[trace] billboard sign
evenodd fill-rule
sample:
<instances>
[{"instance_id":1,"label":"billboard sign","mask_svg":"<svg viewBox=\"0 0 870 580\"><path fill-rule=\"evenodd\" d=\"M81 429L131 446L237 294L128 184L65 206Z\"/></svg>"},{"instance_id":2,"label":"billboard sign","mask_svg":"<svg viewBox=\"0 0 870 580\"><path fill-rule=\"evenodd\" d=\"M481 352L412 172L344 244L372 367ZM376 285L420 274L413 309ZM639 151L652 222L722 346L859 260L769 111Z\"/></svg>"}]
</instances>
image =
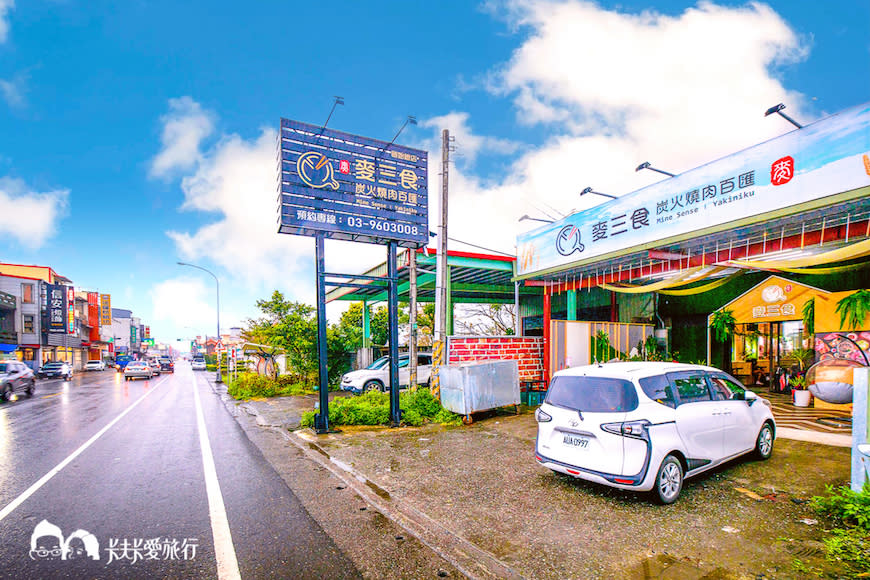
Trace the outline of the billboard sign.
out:
<instances>
[{"instance_id":1,"label":"billboard sign","mask_svg":"<svg viewBox=\"0 0 870 580\"><path fill-rule=\"evenodd\" d=\"M428 216L427 152L398 145L282 118L279 136L278 233L313 236L322 233L326 238L379 244L394 240L401 246L414 248L426 245L429 239Z\"/></svg>"},{"instance_id":2,"label":"billboard sign","mask_svg":"<svg viewBox=\"0 0 870 580\"><path fill-rule=\"evenodd\" d=\"M75 320L75 294L73 286L66 286L67 298L67 330L68 334L73 335L76 333Z\"/></svg>"},{"instance_id":3,"label":"billboard sign","mask_svg":"<svg viewBox=\"0 0 870 580\"><path fill-rule=\"evenodd\" d=\"M109 326L112 324L111 303L111 298L110 294L100 294L100 326Z\"/></svg>"},{"instance_id":4,"label":"billboard sign","mask_svg":"<svg viewBox=\"0 0 870 580\"><path fill-rule=\"evenodd\" d=\"M62 285L46 284L47 302L47 329L49 333L56 334L67 333L67 296L66 287Z\"/></svg>"},{"instance_id":5,"label":"billboard sign","mask_svg":"<svg viewBox=\"0 0 870 580\"><path fill-rule=\"evenodd\" d=\"M794 206L870 186L870 103L851 109L740 152L519 235L517 239L517 275L523 277L555 271L573 264L590 262L596 258L642 250L692 232L709 232L727 229L729 223L757 216L760 223L766 215Z\"/></svg>"},{"instance_id":6,"label":"billboard sign","mask_svg":"<svg viewBox=\"0 0 870 580\"><path fill-rule=\"evenodd\" d=\"M150 326L145 326L144 329L144 338L146 339L151 339Z\"/></svg>"}]
</instances>

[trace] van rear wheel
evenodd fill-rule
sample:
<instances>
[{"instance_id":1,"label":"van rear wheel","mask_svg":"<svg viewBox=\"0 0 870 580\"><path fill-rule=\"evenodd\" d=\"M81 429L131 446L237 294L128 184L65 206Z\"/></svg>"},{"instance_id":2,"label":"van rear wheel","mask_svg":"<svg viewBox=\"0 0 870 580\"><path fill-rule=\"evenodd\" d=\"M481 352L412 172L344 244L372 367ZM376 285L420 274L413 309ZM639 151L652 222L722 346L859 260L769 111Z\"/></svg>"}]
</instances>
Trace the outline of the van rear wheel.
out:
<instances>
[{"instance_id":1,"label":"van rear wheel","mask_svg":"<svg viewBox=\"0 0 870 580\"><path fill-rule=\"evenodd\" d=\"M663 461L658 471L656 479L654 492L658 501L663 504L671 504L675 502L679 495L682 487L684 475L682 465L678 459L672 455L668 455Z\"/></svg>"}]
</instances>

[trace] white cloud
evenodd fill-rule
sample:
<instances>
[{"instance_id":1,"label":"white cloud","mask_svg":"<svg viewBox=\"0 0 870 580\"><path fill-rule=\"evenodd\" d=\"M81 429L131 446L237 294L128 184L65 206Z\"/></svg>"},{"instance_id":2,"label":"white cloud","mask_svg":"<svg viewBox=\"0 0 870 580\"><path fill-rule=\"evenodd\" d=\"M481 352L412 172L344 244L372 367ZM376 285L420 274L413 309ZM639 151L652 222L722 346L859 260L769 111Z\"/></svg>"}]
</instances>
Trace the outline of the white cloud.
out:
<instances>
[{"instance_id":1,"label":"white cloud","mask_svg":"<svg viewBox=\"0 0 870 580\"><path fill-rule=\"evenodd\" d=\"M8 20L8 14L15 6L14 0L0 0L0 43L7 41L10 26Z\"/></svg>"},{"instance_id":2,"label":"white cloud","mask_svg":"<svg viewBox=\"0 0 870 580\"><path fill-rule=\"evenodd\" d=\"M202 109L200 105L188 96L169 100L170 112L162 117L163 128L161 136L162 149L152 160L150 171L151 177L168 177L178 170L188 170L196 166L202 159L200 148L202 141L210 136L214 129L212 115Z\"/></svg>"},{"instance_id":3,"label":"white cloud","mask_svg":"<svg viewBox=\"0 0 870 580\"><path fill-rule=\"evenodd\" d=\"M4 177L0 179L0 236L9 236L14 239L22 246L34 250L40 247L55 234L59 220L67 214L69 190L55 190L40 192L31 189L20 179Z\"/></svg>"},{"instance_id":4,"label":"white cloud","mask_svg":"<svg viewBox=\"0 0 870 580\"><path fill-rule=\"evenodd\" d=\"M202 334L208 331L213 335L216 328L215 324L216 320L214 290L211 285L207 286L205 281L193 278L179 277L156 284L151 291L153 322L158 325L171 327L176 334L186 327L190 327L185 334Z\"/></svg>"},{"instance_id":5,"label":"white cloud","mask_svg":"<svg viewBox=\"0 0 870 580\"><path fill-rule=\"evenodd\" d=\"M796 118L811 119L803 110L804 96L786 89L776 77L776 68L805 59L808 49L782 19L768 7L759 3L731 9L704 2L673 17L649 11L633 14L604 9L590 2L546 2L518 0L504 4L512 30L529 32L508 62L489 73L487 87L492 94L513 98L518 123L545 126L552 136L536 149L526 148L494 186L471 175L466 167L451 168L450 236L498 248L512 247L516 232L536 226L535 222L516 222L523 213L539 217L562 214L602 202L595 196L578 197L585 186L620 196L661 179L661 175L633 170L640 162L648 160L655 166L679 173L789 131L791 127L773 118L763 119L763 112L773 104L785 101ZM450 116L467 126L468 118L454 112ZM468 136L456 138L459 149ZM482 219L478 208L485 208L486 218ZM429 175L438 176L432 165Z\"/></svg>"},{"instance_id":6,"label":"white cloud","mask_svg":"<svg viewBox=\"0 0 870 580\"><path fill-rule=\"evenodd\" d=\"M22 107L25 103L25 81L23 76L18 76L10 80L0 79L0 93L10 107Z\"/></svg>"}]
</instances>

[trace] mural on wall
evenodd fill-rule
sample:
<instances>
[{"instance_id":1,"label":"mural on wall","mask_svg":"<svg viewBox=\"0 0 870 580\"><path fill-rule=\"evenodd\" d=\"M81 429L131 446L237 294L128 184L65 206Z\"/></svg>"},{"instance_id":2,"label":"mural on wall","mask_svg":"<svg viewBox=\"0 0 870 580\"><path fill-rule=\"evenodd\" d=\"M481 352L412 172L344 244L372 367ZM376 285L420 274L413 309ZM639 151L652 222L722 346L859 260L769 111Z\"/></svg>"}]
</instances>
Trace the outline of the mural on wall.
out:
<instances>
[{"instance_id":1,"label":"mural on wall","mask_svg":"<svg viewBox=\"0 0 870 580\"><path fill-rule=\"evenodd\" d=\"M819 333L815 335L815 348L817 361L822 361L836 359L849 359L866 365L862 351L870 359L870 330L844 333Z\"/></svg>"}]
</instances>

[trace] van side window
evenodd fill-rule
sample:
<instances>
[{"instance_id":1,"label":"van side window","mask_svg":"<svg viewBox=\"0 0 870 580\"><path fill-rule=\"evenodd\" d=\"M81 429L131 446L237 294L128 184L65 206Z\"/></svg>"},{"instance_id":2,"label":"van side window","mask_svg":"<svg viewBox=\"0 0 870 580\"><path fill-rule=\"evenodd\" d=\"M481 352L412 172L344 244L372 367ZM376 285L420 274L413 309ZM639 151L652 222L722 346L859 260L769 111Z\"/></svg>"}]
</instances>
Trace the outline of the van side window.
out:
<instances>
[{"instance_id":1,"label":"van side window","mask_svg":"<svg viewBox=\"0 0 870 580\"><path fill-rule=\"evenodd\" d=\"M673 395L673 390L666 376L662 375L657 375L640 379L638 380L644 393L651 399L661 404L672 408L676 408L676 402Z\"/></svg>"},{"instance_id":2,"label":"van side window","mask_svg":"<svg viewBox=\"0 0 870 580\"><path fill-rule=\"evenodd\" d=\"M678 373L667 374L670 381L676 390L678 395L680 404L708 401L712 400L711 394L704 376L700 374Z\"/></svg>"},{"instance_id":3,"label":"van side window","mask_svg":"<svg viewBox=\"0 0 870 580\"><path fill-rule=\"evenodd\" d=\"M745 398L745 390L742 386L737 384L733 381L722 375L709 375L711 387L712 385L715 400L729 400L733 399L742 400Z\"/></svg>"}]
</instances>

